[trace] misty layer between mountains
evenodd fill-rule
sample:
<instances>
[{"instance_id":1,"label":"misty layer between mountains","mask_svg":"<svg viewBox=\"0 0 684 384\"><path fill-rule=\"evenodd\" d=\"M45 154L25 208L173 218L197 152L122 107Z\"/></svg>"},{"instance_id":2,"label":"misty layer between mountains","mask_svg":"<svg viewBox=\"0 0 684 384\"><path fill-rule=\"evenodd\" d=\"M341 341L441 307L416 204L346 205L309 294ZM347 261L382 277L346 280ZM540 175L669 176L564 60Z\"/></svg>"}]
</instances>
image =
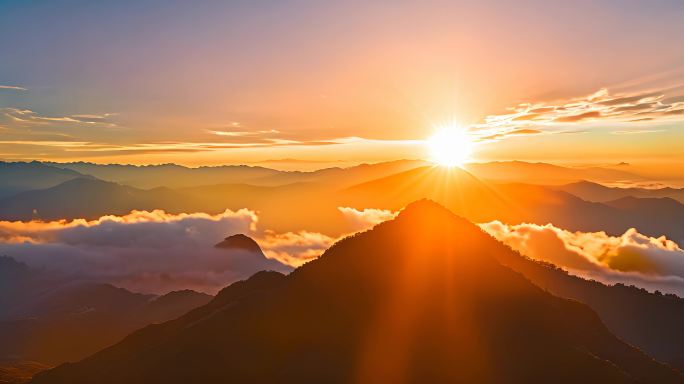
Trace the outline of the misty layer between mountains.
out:
<instances>
[{"instance_id":1,"label":"misty layer between mountains","mask_svg":"<svg viewBox=\"0 0 684 384\"><path fill-rule=\"evenodd\" d=\"M201 213L173 215L162 211L134 212L125 216L108 216L92 221L81 220L48 222L0 222L0 254L6 254L34 268L40 268L78 279L108 282L134 291L160 293L181 289L190 289L214 293L228 283L245 278L260 270L272 270L286 272L299 265L318 256L337 239L319 233L304 231L281 233L258 230L258 215L253 211L243 209L234 212L229 210L217 216ZM343 206L339 213L348 218L352 227L362 230L393 216L391 212L376 210L360 211ZM214 246L226 237L238 233L254 236L262 250L226 249Z\"/></svg>"},{"instance_id":2,"label":"misty layer between mountains","mask_svg":"<svg viewBox=\"0 0 684 384\"><path fill-rule=\"evenodd\" d=\"M394 217L396 212L414 200L429 197L471 221L483 224L490 234L529 257L551 262L578 275L610 283L621 282L683 295L681 242L684 238L680 224L684 218L680 189L611 188L585 179L612 184L627 180L640 183L648 179L629 172L629 167L607 168L568 168L540 163L511 162L468 165L470 170L433 168L417 161L398 161L308 172L284 172L258 167L235 166L192 168L170 165L143 167L87 164L1 163L0 217L8 221L0 221L0 253L29 264L81 279L108 282L137 291L163 293L172 290L189 288L213 293L225 285L263 269L287 271L317 257L340 238ZM256 239L264 254L215 249L214 244L238 232ZM543 183L548 185L523 184L519 181ZM212 182L225 184L201 185Z\"/></svg>"}]
</instances>

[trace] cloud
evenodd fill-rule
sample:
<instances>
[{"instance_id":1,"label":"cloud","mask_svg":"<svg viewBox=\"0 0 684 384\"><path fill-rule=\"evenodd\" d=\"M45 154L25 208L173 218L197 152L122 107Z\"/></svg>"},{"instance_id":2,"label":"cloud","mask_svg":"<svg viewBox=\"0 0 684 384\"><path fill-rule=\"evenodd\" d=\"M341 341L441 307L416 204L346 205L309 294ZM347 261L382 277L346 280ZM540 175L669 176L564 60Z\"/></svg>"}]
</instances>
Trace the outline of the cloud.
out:
<instances>
[{"instance_id":1,"label":"cloud","mask_svg":"<svg viewBox=\"0 0 684 384\"><path fill-rule=\"evenodd\" d=\"M507 113L486 116L482 123L471 126L471 131L482 141L506 139L517 133L528 131L532 133L560 133L575 132L568 130L568 126L583 124L593 121L630 124L639 123L649 123L678 120L684 117L684 101L681 94L668 94L672 92L677 92L679 88L659 91L642 91L627 93L611 93L608 89L604 88L590 95L551 102L536 102L524 103L507 108Z\"/></svg>"},{"instance_id":2,"label":"cloud","mask_svg":"<svg viewBox=\"0 0 684 384\"><path fill-rule=\"evenodd\" d=\"M211 126L211 129L205 129L203 134L184 141L168 140L130 141L131 136L122 134L133 129L118 118L118 113L90 113L47 115L26 108L0 107L0 129L4 133L0 139L0 151L4 158L12 160L56 159L86 159L149 155L157 158L164 155L221 153L234 157L234 150L251 150L267 148L283 148L283 151L294 148L355 145L381 145L385 146L422 145L421 140L378 140L356 137L346 137L332 136L312 138L302 133L290 132L286 133L275 129L248 129L238 122Z\"/></svg>"},{"instance_id":3,"label":"cloud","mask_svg":"<svg viewBox=\"0 0 684 384\"><path fill-rule=\"evenodd\" d=\"M254 211L242 209L235 211L227 210L220 214L193 213L171 214L161 210L147 211L135 211L123 216L108 215L95 220L75 220L18 222L0 221L0 254L11 256L32 266L82 279L104 281L136 291L161 293L173 290L188 288L213 293L231 282L245 278L260 270L268 269L286 272L319 256L335 242L341 238L304 230L282 233L258 229L258 216ZM396 213L377 209L358 210L347 207L339 207L340 212L354 223L354 230L365 230L378 223L395 217ZM266 258L246 252L228 251L213 246L224 238L237 233L243 233L254 238L260 246Z\"/></svg>"},{"instance_id":4,"label":"cloud","mask_svg":"<svg viewBox=\"0 0 684 384\"><path fill-rule=\"evenodd\" d=\"M6 85L0 85L0 89L16 90L21 91L27 91L27 89L23 87Z\"/></svg>"},{"instance_id":5,"label":"cloud","mask_svg":"<svg viewBox=\"0 0 684 384\"><path fill-rule=\"evenodd\" d=\"M336 238L319 233L306 231L290 232L278 234L268 230L259 238L259 242L267 256L289 266L297 267L319 256L334 243L355 232L367 230L380 223L394 218L399 213L386 210L369 208L360 210L349 207L338 207L338 209L351 224L352 232Z\"/></svg>"},{"instance_id":6,"label":"cloud","mask_svg":"<svg viewBox=\"0 0 684 384\"><path fill-rule=\"evenodd\" d=\"M496 221L480 225L486 232L522 254L534 259L552 263L577 275L609 283L626 283L683 295L684 291L684 251L674 242L664 237L655 238L644 235L634 229L630 229L620 236L610 236L603 232L572 232L558 228L550 224L544 225L531 224L509 225Z\"/></svg>"},{"instance_id":7,"label":"cloud","mask_svg":"<svg viewBox=\"0 0 684 384\"><path fill-rule=\"evenodd\" d=\"M504 131L487 136L481 137L477 138L481 141L492 140L498 140L510 137L541 134L543 133L543 131L536 129L523 128L525 129L515 129Z\"/></svg>"},{"instance_id":8,"label":"cloud","mask_svg":"<svg viewBox=\"0 0 684 384\"><path fill-rule=\"evenodd\" d=\"M88 114L61 116L43 116L29 109L9 108L3 108L2 110L5 117L17 124L22 125L42 125L60 123L91 125L98 124L96 125L116 126L116 124L108 119L116 114L109 113L100 115Z\"/></svg>"},{"instance_id":9,"label":"cloud","mask_svg":"<svg viewBox=\"0 0 684 384\"><path fill-rule=\"evenodd\" d=\"M0 222L0 254L6 254L33 266L78 278L108 282L138 291L163 292L176 289L189 288L210 292L214 292L233 281L244 278L259 270L268 269L286 271L290 268L278 262L246 252L219 249L212 246L227 236L235 233L256 234L258 218L254 212L243 209L215 215L200 213L174 215L159 211L136 211L124 216L107 216L91 221L82 220L43 222Z\"/></svg>"},{"instance_id":10,"label":"cloud","mask_svg":"<svg viewBox=\"0 0 684 384\"><path fill-rule=\"evenodd\" d=\"M335 243L338 239L319 233L306 231L290 232L279 234L272 231L266 231L264 235L259 239L259 243L267 257L277 260L286 265L297 267L320 256L325 250Z\"/></svg>"},{"instance_id":11,"label":"cloud","mask_svg":"<svg viewBox=\"0 0 684 384\"><path fill-rule=\"evenodd\" d=\"M611 132L612 134L621 135L625 135L640 134L653 133L662 132L665 130L654 130L638 129L635 129L631 130L620 130Z\"/></svg>"},{"instance_id":12,"label":"cloud","mask_svg":"<svg viewBox=\"0 0 684 384\"><path fill-rule=\"evenodd\" d=\"M395 218L398 213L389 210L373 209L374 208L359 210L348 207L338 207L338 209L351 224L353 229L359 231L368 229L382 222Z\"/></svg>"},{"instance_id":13,"label":"cloud","mask_svg":"<svg viewBox=\"0 0 684 384\"><path fill-rule=\"evenodd\" d=\"M576 122L585 120L593 118L598 118L602 116L601 111L590 111L582 113L575 115L569 115L556 118L555 121L560 122Z\"/></svg>"},{"instance_id":14,"label":"cloud","mask_svg":"<svg viewBox=\"0 0 684 384\"><path fill-rule=\"evenodd\" d=\"M239 137L242 136L254 136L272 134L276 134L281 133L277 130L272 130L246 131L225 131L209 130L206 132L219 136Z\"/></svg>"}]
</instances>

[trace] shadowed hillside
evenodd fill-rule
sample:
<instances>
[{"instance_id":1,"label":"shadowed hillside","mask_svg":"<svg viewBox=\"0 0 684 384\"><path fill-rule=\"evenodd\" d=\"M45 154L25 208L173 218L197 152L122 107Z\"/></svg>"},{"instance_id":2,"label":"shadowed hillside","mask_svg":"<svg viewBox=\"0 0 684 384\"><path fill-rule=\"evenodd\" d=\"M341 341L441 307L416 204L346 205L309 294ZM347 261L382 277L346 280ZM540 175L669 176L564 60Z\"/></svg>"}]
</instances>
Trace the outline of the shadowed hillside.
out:
<instances>
[{"instance_id":1,"label":"shadowed hillside","mask_svg":"<svg viewBox=\"0 0 684 384\"><path fill-rule=\"evenodd\" d=\"M166 321L177 317L196 307L206 304L212 297L205 294L187 290L173 292L160 296L136 293L107 284L71 281L73 277L58 276L39 270L32 269L8 257L0 257L0 328L0 361L35 361L54 365L68 361L75 361L93 353L106 346L118 341L124 336L134 330L149 324Z\"/></svg>"},{"instance_id":2,"label":"shadowed hillside","mask_svg":"<svg viewBox=\"0 0 684 384\"><path fill-rule=\"evenodd\" d=\"M667 362L684 372L684 300L673 295L654 294L640 288L618 284L611 286L573 276L553 265L509 253L502 253L498 259L504 264L524 275L537 285L558 296L578 300L590 306L613 333L627 342L638 347L661 361Z\"/></svg>"},{"instance_id":3,"label":"shadowed hillside","mask_svg":"<svg viewBox=\"0 0 684 384\"><path fill-rule=\"evenodd\" d=\"M376 226L373 230L340 241L317 260L307 264L287 276L263 272L223 290L211 303L169 323L143 328L120 343L75 364L64 365L34 377L34 383L160 383L214 382L381 383L471 382L484 383L566 383L589 382L614 383L684 383L684 377L612 336L588 306L553 296L496 261L503 253L515 254L470 223L434 203L423 201L409 205L396 219Z\"/></svg>"}]
</instances>

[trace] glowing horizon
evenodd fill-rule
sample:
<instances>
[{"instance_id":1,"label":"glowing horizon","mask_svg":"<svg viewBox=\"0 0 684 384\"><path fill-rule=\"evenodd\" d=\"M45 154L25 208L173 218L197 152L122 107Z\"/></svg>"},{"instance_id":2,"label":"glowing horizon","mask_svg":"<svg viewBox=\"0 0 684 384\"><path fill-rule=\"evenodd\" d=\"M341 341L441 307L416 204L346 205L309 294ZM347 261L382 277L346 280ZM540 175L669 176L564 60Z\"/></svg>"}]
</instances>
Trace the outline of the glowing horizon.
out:
<instances>
[{"instance_id":1,"label":"glowing horizon","mask_svg":"<svg viewBox=\"0 0 684 384\"><path fill-rule=\"evenodd\" d=\"M87 161L99 163L200 165L280 163L289 158L288 170L404 159L431 159L423 142L432 134L433 122L456 118L478 144L471 157L475 161L517 160L559 163L684 162L678 143L684 142L684 56L677 49L684 7L675 4L630 2L631 7L580 1L569 4L545 4L499 0L491 4L386 4L382 1L356 6L342 3L257 6L220 3L196 7L179 2L160 14L153 5L126 3L85 6L68 2L56 9L47 2L7 3L0 6L0 33L17 37L0 44L0 160ZM68 16L83 20L99 20L98 25L68 23ZM605 33L603 21L610 19L612 33ZM525 20L529 28L519 29L516 20ZM47 28L26 30L38 22ZM482 31L482 24L500 26ZM558 13L568 17L548 19ZM383 16L392 8L393 18ZM189 20L201 20L201 28ZM131 26L121 32L121 23ZM584 27L574 28L579 19Z\"/></svg>"}]
</instances>

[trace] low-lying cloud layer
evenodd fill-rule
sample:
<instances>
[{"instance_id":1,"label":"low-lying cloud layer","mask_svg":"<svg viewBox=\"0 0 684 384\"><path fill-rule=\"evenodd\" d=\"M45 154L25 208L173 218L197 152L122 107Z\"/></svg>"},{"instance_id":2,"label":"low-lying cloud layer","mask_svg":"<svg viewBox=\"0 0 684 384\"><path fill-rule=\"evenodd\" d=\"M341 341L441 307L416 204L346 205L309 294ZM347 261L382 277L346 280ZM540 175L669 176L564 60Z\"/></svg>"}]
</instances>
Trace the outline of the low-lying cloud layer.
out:
<instances>
[{"instance_id":1,"label":"low-lying cloud layer","mask_svg":"<svg viewBox=\"0 0 684 384\"><path fill-rule=\"evenodd\" d=\"M187 288L213 293L228 284L264 269L286 272L318 257L340 238L306 230L283 233L258 229L258 216L254 211L242 209L213 215L203 213L171 214L158 210L150 212L136 211L124 216L106 216L90 221L84 220L41 222L0 222L0 254L11 256L32 266L84 279L108 282L137 291L158 293ZM483 230L528 257L552 263L574 274L604 282L634 284L645 288L684 295L684 251L674 242L663 237L653 238L630 229L621 236L610 236L603 232L572 232L550 225L525 224L509 225L494 221L480 225ZM350 207L338 207L339 212L347 218L353 231L366 230L381 222L394 218L397 212L375 209L358 210ZM213 246L225 237L237 233L244 233L258 242L266 257L248 252L220 249Z\"/></svg>"},{"instance_id":2,"label":"low-lying cloud layer","mask_svg":"<svg viewBox=\"0 0 684 384\"><path fill-rule=\"evenodd\" d=\"M618 283L633 284L652 290L658 290L684 295L684 251L674 242L663 237L655 238L644 235L631 228L619 237L610 236L603 232L572 232L558 228L550 224L544 225L529 224L509 225L496 221L479 225L488 233L522 254L534 259L546 261L563 268L574 274L608 283Z\"/></svg>"},{"instance_id":3,"label":"low-lying cloud layer","mask_svg":"<svg viewBox=\"0 0 684 384\"><path fill-rule=\"evenodd\" d=\"M395 218L398 213L388 210L370 208L359 210L348 207L338 207L338 209L350 223L353 229L357 231L368 229L382 222Z\"/></svg>"},{"instance_id":4,"label":"low-lying cloud layer","mask_svg":"<svg viewBox=\"0 0 684 384\"><path fill-rule=\"evenodd\" d=\"M170 214L163 211L134 211L124 216L105 216L93 221L82 220L41 222L0 222L0 254L11 256L32 266L78 278L108 282L137 291L163 293L171 290L188 288L213 293L233 281L244 278L260 270L270 269L285 272L319 256L338 239L320 233L305 231L278 233L269 230L261 231L257 228L258 216L254 211L242 209L237 211L228 210L215 216L203 213L181 214ZM352 221L354 230L363 230L394 216L392 212L369 209L361 211L350 208L340 208L340 212ZM254 238L258 242L266 257L246 252L214 248L224 237L237 233L243 233Z\"/></svg>"},{"instance_id":5,"label":"low-lying cloud layer","mask_svg":"<svg viewBox=\"0 0 684 384\"><path fill-rule=\"evenodd\" d=\"M285 271L290 269L278 262L247 252L218 250L212 246L226 236L235 233L254 233L258 219L254 212L244 209L234 212L228 210L218 216L199 213L172 215L162 211L144 212L135 211L125 216L106 216L94 221L81 220L48 222L0 222L0 253L11 256L32 266L80 278L109 282L139 291L160 292L182 288L190 288L214 293L228 282L243 278L259 270L270 269Z\"/></svg>"}]
</instances>

